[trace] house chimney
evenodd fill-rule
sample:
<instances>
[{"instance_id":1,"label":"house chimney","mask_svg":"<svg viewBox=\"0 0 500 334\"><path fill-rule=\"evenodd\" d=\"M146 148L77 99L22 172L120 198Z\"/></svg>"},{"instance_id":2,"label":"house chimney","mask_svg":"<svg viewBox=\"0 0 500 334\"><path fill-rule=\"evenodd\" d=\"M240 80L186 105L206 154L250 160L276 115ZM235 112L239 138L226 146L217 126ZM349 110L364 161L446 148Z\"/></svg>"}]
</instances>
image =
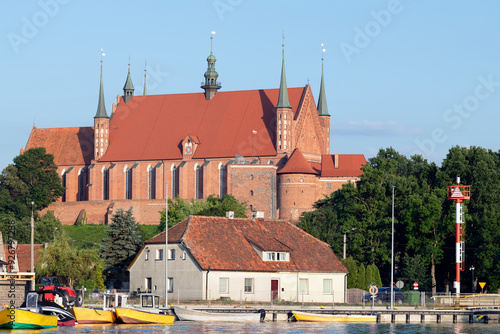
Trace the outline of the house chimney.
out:
<instances>
[{"instance_id":1,"label":"house chimney","mask_svg":"<svg viewBox=\"0 0 500 334\"><path fill-rule=\"evenodd\" d=\"M334 157L334 168L337 169L339 168L339 157L338 152L335 152Z\"/></svg>"}]
</instances>

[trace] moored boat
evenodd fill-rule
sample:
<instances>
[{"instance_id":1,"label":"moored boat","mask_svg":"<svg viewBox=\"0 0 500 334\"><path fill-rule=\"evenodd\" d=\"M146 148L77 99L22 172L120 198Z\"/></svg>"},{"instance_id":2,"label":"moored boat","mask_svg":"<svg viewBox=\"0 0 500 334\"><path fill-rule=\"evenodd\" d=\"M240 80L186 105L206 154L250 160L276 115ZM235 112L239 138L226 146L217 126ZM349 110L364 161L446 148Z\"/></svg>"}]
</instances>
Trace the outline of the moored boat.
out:
<instances>
[{"instance_id":1,"label":"moored boat","mask_svg":"<svg viewBox=\"0 0 500 334\"><path fill-rule=\"evenodd\" d=\"M57 316L57 326L72 326L76 325L76 318L69 311L64 308L64 294L57 290L53 291L37 290L28 293L25 301L20 308L45 315Z\"/></svg>"},{"instance_id":2,"label":"moored boat","mask_svg":"<svg viewBox=\"0 0 500 334\"><path fill-rule=\"evenodd\" d=\"M175 316L169 315L163 312L159 308L159 304L160 296L147 293L140 295L140 307L115 307L117 322L128 324L173 324L174 322Z\"/></svg>"},{"instance_id":3,"label":"moored boat","mask_svg":"<svg viewBox=\"0 0 500 334\"><path fill-rule=\"evenodd\" d=\"M17 329L28 330L35 330L49 328L53 327L57 327L57 316L47 315L27 310L18 309L14 308L6 308L0 312L0 329L6 329L10 330L12 329L19 330Z\"/></svg>"},{"instance_id":4,"label":"moored boat","mask_svg":"<svg viewBox=\"0 0 500 334\"><path fill-rule=\"evenodd\" d=\"M77 322L80 324L101 324L112 323L116 322L116 318L115 307L126 307L128 295L124 294L116 293L107 293L103 295L103 308L97 308L73 307L72 312L76 318Z\"/></svg>"},{"instance_id":5,"label":"moored boat","mask_svg":"<svg viewBox=\"0 0 500 334\"><path fill-rule=\"evenodd\" d=\"M296 320L300 322L376 322L376 315L346 314L334 314L312 313L306 312L292 311L293 314Z\"/></svg>"},{"instance_id":6,"label":"moored boat","mask_svg":"<svg viewBox=\"0 0 500 334\"><path fill-rule=\"evenodd\" d=\"M250 313L230 312L210 312L198 310L189 309L185 307L174 306L173 308L176 315L181 321L217 321L240 322L257 322L265 320L265 311L261 310L254 312Z\"/></svg>"}]
</instances>

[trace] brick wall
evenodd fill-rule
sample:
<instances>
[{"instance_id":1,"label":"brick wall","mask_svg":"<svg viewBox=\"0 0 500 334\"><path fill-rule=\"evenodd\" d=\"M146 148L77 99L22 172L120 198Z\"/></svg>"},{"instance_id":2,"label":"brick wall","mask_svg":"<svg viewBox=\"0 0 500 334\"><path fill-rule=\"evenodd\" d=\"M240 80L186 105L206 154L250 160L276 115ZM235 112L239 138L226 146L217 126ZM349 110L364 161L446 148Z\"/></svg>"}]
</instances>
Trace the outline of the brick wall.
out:
<instances>
[{"instance_id":1,"label":"brick wall","mask_svg":"<svg viewBox=\"0 0 500 334\"><path fill-rule=\"evenodd\" d=\"M15 281L15 285L11 286L11 281L7 280L0 280L0 306L6 305L6 306L10 305L12 299L15 303L15 307L18 307L24 302L27 291L29 291L31 286L31 281L27 281L17 280Z\"/></svg>"},{"instance_id":2,"label":"brick wall","mask_svg":"<svg viewBox=\"0 0 500 334\"><path fill-rule=\"evenodd\" d=\"M279 218L282 219L287 219L293 222L297 222L302 212L312 210L312 206L317 199L316 194L316 186L317 176L310 174L278 174L278 196Z\"/></svg>"},{"instance_id":3,"label":"brick wall","mask_svg":"<svg viewBox=\"0 0 500 334\"><path fill-rule=\"evenodd\" d=\"M276 173L277 167L272 165L230 165L228 169L228 193L232 194L238 201L246 201L248 206L251 206L253 211L263 211L266 218L277 218L277 189ZM248 215L250 218L250 211Z\"/></svg>"}]
</instances>

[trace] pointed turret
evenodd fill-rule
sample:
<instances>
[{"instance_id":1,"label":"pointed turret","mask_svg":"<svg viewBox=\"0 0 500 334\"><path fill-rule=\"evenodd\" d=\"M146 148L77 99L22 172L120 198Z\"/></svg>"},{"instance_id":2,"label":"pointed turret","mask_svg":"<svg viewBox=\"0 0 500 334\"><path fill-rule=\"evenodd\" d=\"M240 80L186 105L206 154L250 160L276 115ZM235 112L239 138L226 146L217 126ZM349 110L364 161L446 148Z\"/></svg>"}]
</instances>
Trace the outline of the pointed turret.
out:
<instances>
[{"instance_id":1,"label":"pointed turret","mask_svg":"<svg viewBox=\"0 0 500 334\"><path fill-rule=\"evenodd\" d=\"M108 118L108 117L105 106L104 96L103 87L102 68L102 62L101 60L100 79L100 84L99 97L97 110L96 114L94 118Z\"/></svg>"},{"instance_id":2,"label":"pointed turret","mask_svg":"<svg viewBox=\"0 0 500 334\"><path fill-rule=\"evenodd\" d=\"M218 77L218 73L215 70L215 66L216 58L212 52L212 45L213 35L215 32L211 31L211 52L207 59L208 66L207 70L204 75L205 80L202 84L201 88L205 90L205 96L206 100L209 100L216 94L217 90L221 88L221 84L217 81Z\"/></svg>"},{"instance_id":3,"label":"pointed turret","mask_svg":"<svg viewBox=\"0 0 500 334\"><path fill-rule=\"evenodd\" d=\"M94 160L99 160L99 158L103 156L106 151L109 144L109 118L106 111L104 99L103 83L102 74L102 57L104 54L101 48L101 60L100 83L99 100L96 114L94 118Z\"/></svg>"},{"instance_id":4,"label":"pointed turret","mask_svg":"<svg viewBox=\"0 0 500 334\"><path fill-rule=\"evenodd\" d=\"M321 116L331 116L328 114L328 110L325 92L324 78L323 67L323 62L322 65L322 70L321 77L320 90L317 107L318 113Z\"/></svg>"},{"instance_id":5,"label":"pointed turret","mask_svg":"<svg viewBox=\"0 0 500 334\"><path fill-rule=\"evenodd\" d=\"M276 107L279 108L287 108L291 109L292 108L290 105L288 95L287 87L285 69L284 54L284 50L283 48L282 57L282 63L281 78L279 94L278 103Z\"/></svg>"},{"instance_id":6,"label":"pointed turret","mask_svg":"<svg viewBox=\"0 0 500 334\"><path fill-rule=\"evenodd\" d=\"M126 81L124 86L123 89L124 92L123 99L125 103L129 101L134 94L134 90L135 90L133 85L130 73L130 63L129 65L128 72Z\"/></svg>"}]
</instances>

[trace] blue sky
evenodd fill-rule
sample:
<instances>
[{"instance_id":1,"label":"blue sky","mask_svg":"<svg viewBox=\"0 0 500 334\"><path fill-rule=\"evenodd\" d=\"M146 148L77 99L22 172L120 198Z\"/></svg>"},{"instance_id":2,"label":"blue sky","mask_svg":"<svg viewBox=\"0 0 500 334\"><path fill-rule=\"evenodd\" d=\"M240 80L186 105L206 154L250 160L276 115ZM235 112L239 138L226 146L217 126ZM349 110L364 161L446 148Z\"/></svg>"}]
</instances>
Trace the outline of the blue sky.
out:
<instances>
[{"instance_id":1,"label":"blue sky","mask_svg":"<svg viewBox=\"0 0 500 334\"><path fill-rule=\"evenodd\" d=\"M227 0L111 1L41 0L5 2L0 15L0 92L2 121L0 125L0 168L5 168L26 144L34 121L38 128L92 126L98 99L100 49L104 48L104 84L107 112L124 86L130 54L132 78L138 95L142 94L145 59L148 67L148 94L160 94L201 92L200 86L210 50L210 29L214 30L213 50L217 59L216 68L224 91L270 88L278 88L280 80L282 31L285 32L285 56L288 87L301 87L310 82L316 100L318 95L321 69L321 42L325 48L325 81L328 106L332 121L331 152L362 153L369 159L381 148L391 147L408 156L417 153L440 164L451 146L475 145L498 151L500 146L498 138L500 102L500 19L500 2L491 0L475 1L386 0L382 1L269 1Z\"/></svg>"}]
</instances>

